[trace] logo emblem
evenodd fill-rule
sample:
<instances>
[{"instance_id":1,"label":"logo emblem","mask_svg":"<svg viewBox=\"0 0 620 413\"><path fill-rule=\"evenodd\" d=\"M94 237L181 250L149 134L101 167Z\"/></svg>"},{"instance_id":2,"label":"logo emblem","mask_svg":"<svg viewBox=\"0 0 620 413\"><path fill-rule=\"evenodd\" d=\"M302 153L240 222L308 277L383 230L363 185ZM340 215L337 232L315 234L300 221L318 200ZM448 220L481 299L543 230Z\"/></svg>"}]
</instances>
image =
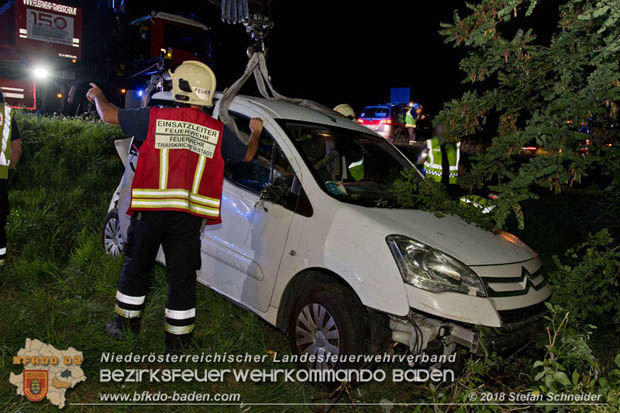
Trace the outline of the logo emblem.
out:
<instances>
[{"instance_id":1,"label":"logo emblem","mask_svg":"<svg viewBox=\"0 0 620 413\"><path fill-rule=\"evenodd\" d=\"M23 391L26 398L31 401L36 402L45 399L49 388L48 384L49 378L47 370L23 370Z\"/></svg>"}]
</instances>

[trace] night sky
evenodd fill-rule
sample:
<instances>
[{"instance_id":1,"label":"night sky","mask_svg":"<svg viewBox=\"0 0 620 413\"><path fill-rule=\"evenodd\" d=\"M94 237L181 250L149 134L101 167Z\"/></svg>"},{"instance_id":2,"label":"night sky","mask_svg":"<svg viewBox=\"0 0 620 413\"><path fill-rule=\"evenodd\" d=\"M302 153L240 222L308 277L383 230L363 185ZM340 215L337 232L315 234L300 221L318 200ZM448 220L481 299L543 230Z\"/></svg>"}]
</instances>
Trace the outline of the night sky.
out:
<instances>
[{"instance_id":1,"label":"night sky","mask_svg":"<svg viewBox=\"0 0 620 413\"><path fill-rule=\"evenodd\" d=\"M274 27L266 42L269 50L268 63L274 86L278 92L287 96L309 98L329 106L349 102L358 112L366 105L388 102L390 87L411 87L414 99L424 104L426 111L433 113L439 110L445 101L462 95L466 87L461 83L465 75L457 67L464 51L445 44L439 34L440 22L451 22L454 9L465 12L463 1L420 1L388 0L380 2L310 0L272 0L272 8ZM218 89L223 90L241 75L247 62L246 49L250 42L243 25L227 25L220 21L220 9L206 0L199 1L126 0L131 17L143 16L150 10L178 13L201 21L212 27L215 44L215 70L218 80ZM557 13L557 2L542 0L532 18L519 24L533 26L544 42L553 29L551 13ZM251 87L242 92L256 94L255 88Z\"/></svg>"}]
</instances>

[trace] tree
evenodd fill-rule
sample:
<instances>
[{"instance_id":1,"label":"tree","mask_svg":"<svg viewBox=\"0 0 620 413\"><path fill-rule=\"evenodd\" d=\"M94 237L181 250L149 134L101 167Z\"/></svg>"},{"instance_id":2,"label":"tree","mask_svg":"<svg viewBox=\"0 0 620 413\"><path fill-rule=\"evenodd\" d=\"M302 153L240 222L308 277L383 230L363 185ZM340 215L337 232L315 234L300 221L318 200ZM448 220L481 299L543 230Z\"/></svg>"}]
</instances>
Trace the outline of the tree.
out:
<instances>
[{"instance_id":1,"label":"tree","mask_svg":"<svg viewBox=\"0 0 620 413\"><path fill-rule=\"evenodd\" d=\"M537 6L537 0L481 0L468 6L469 14L463 18L455 11L453 23L442 25L441 35L455 47L465 47L467 54L459 66L467 74L464 83L471 85L462 97L446 103L437 118L447 130L446 140L457 140L483 133L492 136L487 152L475 157L473 166L462 182L469 189L487 188L499 196L493 218L496 228L501 228L511 213L515 214L522 229L524 224L521 202L538 197L533 190L543 188L558 192L581 182L583 177L597 171L608 178L602 191L614 191L620 184L620 149L618 113L620 94L620 0L566 0L559 7L559 20L548 24L558 25L548 44L538 44L535 31L514 27L525 25ZM548 155L535 157L524 163L516 162L515 157L521 147L534 142L545 150ZM579 125L585 123L590 127L590 135L580 130ZM583 150L587 139L590 143L586 154Z\"/></svg>"}]
</instances>

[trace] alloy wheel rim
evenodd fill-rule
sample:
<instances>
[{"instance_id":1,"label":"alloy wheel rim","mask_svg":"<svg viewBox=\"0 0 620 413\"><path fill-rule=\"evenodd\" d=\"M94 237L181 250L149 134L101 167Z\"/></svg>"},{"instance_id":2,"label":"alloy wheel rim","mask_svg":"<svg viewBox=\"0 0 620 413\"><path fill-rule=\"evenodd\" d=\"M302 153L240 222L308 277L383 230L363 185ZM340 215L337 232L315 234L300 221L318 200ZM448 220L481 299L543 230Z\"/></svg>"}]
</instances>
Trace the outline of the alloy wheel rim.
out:
<instances>
[{"instance_id":1,"label":"alloy wheel rim","mask_svg":"<svg viewBox=\"0 0 620 413\"><path fill-rule=\"evenodd\" d=\"M120 232L120 224L118 218L110 218L106 224L104 230L104 246L106 253L110 255L116 257L120 257L123 246L122 238Z\"/></svg>"},{"instance_id":2,"label":"alloy wheel rim","mask_svg":"<svg viewBox=\"0 0 620 413\"><path fill-rule=\"evenodd\" d=\"M321 369L333 369L337 363L333 360L325 360L325 356L338 356L340 353L340 335L334 318L325 307L317 303L312 303L305 306L300 312L297 317L296 324L296 344L299 354L306 354L317 356L323 356L321 360L317 360L307 363L310 368Z\"/></svg>"}]
</instances>

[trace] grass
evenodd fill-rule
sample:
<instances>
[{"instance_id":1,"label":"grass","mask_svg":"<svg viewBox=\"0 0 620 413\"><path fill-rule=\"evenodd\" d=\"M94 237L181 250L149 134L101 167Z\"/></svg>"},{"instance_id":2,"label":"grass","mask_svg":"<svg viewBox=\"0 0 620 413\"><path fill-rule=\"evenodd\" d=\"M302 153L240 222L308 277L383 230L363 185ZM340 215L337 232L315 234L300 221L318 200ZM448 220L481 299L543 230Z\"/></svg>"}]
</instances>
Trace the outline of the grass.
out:
<instances>
[{"instance_id":1,"label":"grass","mask_svg":"<svg viewBox=\"0 0 620 413\"><path fill-rule=\"evenodd\" d=\"M15 388L8 381L10 371L19 374L21 367L11 365L12 357L24 344L26 338L36 338L62 349L72 346L84 353L83 369L89 380L67 391L65 412L107 411L114 412L137 411L135 406L75 406L70 403L97 402L99 393L110 392L160 391L165 392L240 393L242 402L250 403L297 403L334 402L327 390L306 384L284 383L243 384L228 380L222 383L122 384L99 383L98 375L101 368L147 367L143 365L103 364L99 361L102 352L163 353L163 312L167 287L163 268L156 267L144 317L143 331L135 341L121 342L113 341L103 334L103 324L111 317L121 260L105 256L101 244L101 229L109 200L122 172L112 141L121 137L120 129L89 121L48 119L21 115L19 120L25 145L22 164L11 179L10 199L12 206L8 229L9 245L9 261L0 276L0 410L25 412L57 410L48 402L33 403L15 394ZM272 351L289 354L287 337L254 315L235 306L206 288L198 287L198 295L196 331L194 343L196 353L248 353L261 355ZM433 401L432 391L428 386L388 382L363 384L338 401L374 403L387 399L397 402ZM559 233L575 238L581 234L560 219L550 222L555 214L537 215L540 222L521 234L526 241L541 249L545 258L566 248ZM265 365L224 363L204 365L188 364L187 368L291 368L295 366L270 363ZM250 411L321 411L321 407L283 406L252 406ZM203 411L204 407L178 406L166 407L166 411L185 412ZM140 407L138 411L161 411L161 407ZM380 366L387 370L407 366ZM219 406L213 410L226 411L231 408ZM346 411L346 407L336 407L334 411ZM377 406L372 411L384 411Z\"/></svg>"}]
</instances>

